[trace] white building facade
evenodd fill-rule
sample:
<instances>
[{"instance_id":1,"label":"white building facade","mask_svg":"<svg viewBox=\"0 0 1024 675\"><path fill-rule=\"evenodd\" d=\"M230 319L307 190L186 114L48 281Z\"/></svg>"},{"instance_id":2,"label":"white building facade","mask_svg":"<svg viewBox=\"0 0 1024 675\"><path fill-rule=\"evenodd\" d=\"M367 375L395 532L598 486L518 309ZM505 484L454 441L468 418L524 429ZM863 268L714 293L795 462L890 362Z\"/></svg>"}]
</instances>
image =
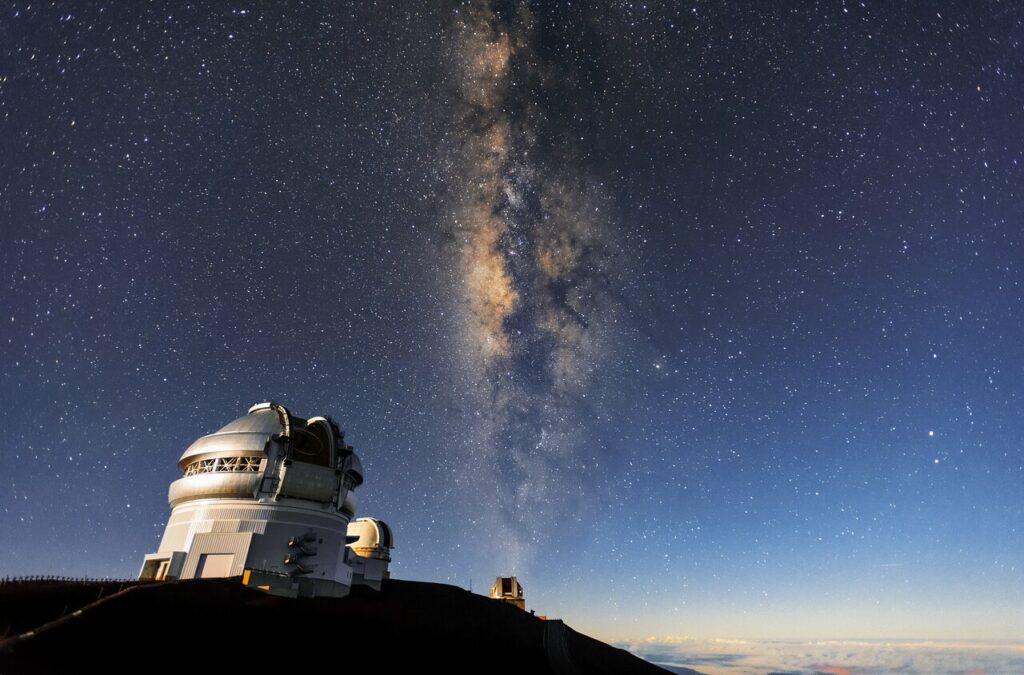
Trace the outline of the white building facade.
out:
<instances>
[{"instance_id":1,"label":"white building facade","mask_svg":"<svg viewBox=\"0 0 1024 675\"><path fill-rule=\"evenodd\" d=\"M369 536L364 520L380 523L387 535L373 541L379 549L369 570L376 589L386 577L392 539L388 526L371 519L356 521L351 537L347 531L358 506L355 491L363 482L363 466L337 425L328 417L299 418L283 406L270 402L254 405L245 416L194 442L178 460L183 476L171 484L168 497L172 510L158 551L145 556L139 579L165 580L239 576L243 582L281 595L346 596L352 586L354 567L360 568L360 581L365 577L366 563L347 544Z\"/></svg>"}]
</instances>

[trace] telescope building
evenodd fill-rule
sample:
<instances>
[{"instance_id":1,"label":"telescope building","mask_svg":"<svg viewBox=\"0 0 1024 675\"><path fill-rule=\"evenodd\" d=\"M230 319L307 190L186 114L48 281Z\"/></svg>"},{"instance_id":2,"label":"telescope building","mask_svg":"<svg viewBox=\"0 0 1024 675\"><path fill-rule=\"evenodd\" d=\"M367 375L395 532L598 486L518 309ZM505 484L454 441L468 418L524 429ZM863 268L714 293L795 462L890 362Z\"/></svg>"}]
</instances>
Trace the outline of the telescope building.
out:
<instances>
[{"instance_id":1,"label":"telescope building","mask_svg":"<svg viewBox=\"0 0 1024 675\"><path fill-rule=\"evenodd\" d=\"M393 539L388 525L370 517L353 520L357 509L356 489L364 482L361 461L330 417L299 418L277 403L269 402L255 405L244 416L193 443L178 460L183 476L171 483L168 498L172 510L158 551L145 556L139 579L165 580L236 576L244 583L278 594L296 596L345 596L354 583L377 587L387 578Z\"/></svg>"}]
</instances>

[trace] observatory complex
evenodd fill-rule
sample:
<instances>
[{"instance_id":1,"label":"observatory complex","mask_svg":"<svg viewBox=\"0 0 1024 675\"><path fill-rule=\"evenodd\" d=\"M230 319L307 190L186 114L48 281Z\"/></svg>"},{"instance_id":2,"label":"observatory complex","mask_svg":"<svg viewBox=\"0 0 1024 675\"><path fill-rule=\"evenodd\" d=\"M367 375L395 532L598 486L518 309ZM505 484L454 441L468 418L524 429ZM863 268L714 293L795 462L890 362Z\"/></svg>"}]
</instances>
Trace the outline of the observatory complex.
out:
<instances>
[{"instance_id":1,"label":"observatory complex","mask_svg":"<svg viewBox=\"0 0 1024 675\"><path fill-rule=\"evenodd\" d=\"M347 595L353 585L362 584L378 589L387 577L393 538L389 526L373 518L356 518L357 502L355 491L364 480L362 464L336 423L328 417L299 418L277 403L269 402L253 405L246 415L191 444L178 461L183 476L170 484L168 497L171 513L158 551L145 556L139 579L166 580L235 576L245 583L276 594L307 597Z\"/></svg>"}]
</instances>

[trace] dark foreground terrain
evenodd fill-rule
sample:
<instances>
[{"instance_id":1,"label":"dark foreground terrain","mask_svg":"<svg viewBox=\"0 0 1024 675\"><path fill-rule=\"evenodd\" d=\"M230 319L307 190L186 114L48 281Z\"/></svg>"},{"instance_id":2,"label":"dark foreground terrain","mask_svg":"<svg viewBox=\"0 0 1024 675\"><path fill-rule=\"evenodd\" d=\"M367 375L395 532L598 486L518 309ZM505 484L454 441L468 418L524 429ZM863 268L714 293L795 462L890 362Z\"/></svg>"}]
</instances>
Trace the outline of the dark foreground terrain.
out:
<instances>
[{"instance_id":1,"label":"dark foreground terrain","mask_svg":"<svg viewBox=\"0 0 1024 675\"><path fill-rule=\"evenodd\" d=\"M367 672L534 673L570 674L611 673L663 674L667 672L624 651L577 633L559 621L544 621L518 609L451 586L390 579L380 592L358 586L348 598L291 599L272 596L225 579L148 584L61 582L18 582L0 586L0 674L34 672L161 672L202 673L224 668L236 672L280 666L290 672L349 672L367 667Z\"/></svg>"}]
</instances>

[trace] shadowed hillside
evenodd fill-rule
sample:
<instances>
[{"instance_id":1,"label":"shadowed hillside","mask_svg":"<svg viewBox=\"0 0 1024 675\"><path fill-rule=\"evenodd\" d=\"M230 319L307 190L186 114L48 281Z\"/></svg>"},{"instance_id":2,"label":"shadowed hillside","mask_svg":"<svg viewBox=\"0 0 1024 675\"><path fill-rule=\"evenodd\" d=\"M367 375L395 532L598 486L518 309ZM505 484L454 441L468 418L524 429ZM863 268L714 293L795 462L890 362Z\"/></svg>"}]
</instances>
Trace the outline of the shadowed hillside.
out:
<instances>
[{"instance_id":1,"label":"shadowed hillside","mask_svg":"<svg viewBox=\"0 0 1024 675\"><path fill-rule=\"evenodd\" d=\"M236 669L279 665L304 672L324 659L336 659L338 672L366 668L378 672L420 672L441 667L442 672L597 673L663 673L667 672L632 655L578 633L558 621L546 622L515 608L451 586L389 579L381 592L358 586L348 598L291 599L272 596L228 580L196 580L143 585L58 582L0 585L0 628L8 637L0 646L0 673L93 671L118 667L205 672L215 667Z\"/></svg>"}]
</instances>

